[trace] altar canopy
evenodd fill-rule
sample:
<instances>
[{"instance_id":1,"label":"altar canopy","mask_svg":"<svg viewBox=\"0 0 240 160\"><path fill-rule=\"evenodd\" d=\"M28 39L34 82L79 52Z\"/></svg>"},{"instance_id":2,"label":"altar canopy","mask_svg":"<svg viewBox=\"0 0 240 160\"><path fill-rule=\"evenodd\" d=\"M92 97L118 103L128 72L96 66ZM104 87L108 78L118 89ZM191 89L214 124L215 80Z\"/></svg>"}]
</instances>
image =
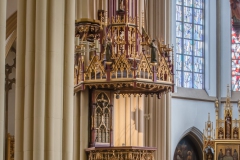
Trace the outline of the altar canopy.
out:
<instances>
[{"instance_id":1,"label":"altar canopy","mask_svg":"<svg viewBox=\"0 0 240 160\"><path fill-rule=\"evenodd\" d=\"M240 120L240 101L238 101L238 117L237 119L233 117L233 107L231 103L231 99L229 95L229 85L228 88L226 100L224 104L224 112L223 119L220 118L219 113L220 108L219 110L220 105L218 100L215 101L216 127L214 130L213 123L210 119L210 113L208 116L208 120L205 124L205 130L203 130L204 135L203 140L204 138L204 144L203 148L204 148L203 152L204 156L204 160L239 160L240 144L239 132Z\"/></svg>"}]
</instances>

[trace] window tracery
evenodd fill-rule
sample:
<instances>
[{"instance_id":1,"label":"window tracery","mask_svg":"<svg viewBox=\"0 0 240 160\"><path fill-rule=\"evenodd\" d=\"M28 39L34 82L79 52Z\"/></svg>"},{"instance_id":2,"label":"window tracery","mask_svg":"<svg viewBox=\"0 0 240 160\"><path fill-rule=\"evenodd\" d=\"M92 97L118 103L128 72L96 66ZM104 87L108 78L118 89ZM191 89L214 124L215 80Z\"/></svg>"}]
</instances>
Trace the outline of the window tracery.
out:
<instances>
[{"instance_id":1,"label":"window tracery","mask_svg":"<svg viewBox=\"0 0 240 160\"><path fill-rule=\"evenodd\" d=\"M96 128L96 142L105 143L109 143L109 133L110 129L109 126L110 120L109 122L110 112L109 99L107 95L103 92L102 92L97 96L96 101L95 116L95 124L94 128Z\"/></svg>"},{"instance_id":2,"label":"window tracery","mask_svg":"<svg viewBox=\"0 0 240 160\"><path fill-rule=\"evenodd\" d=\"M204 44L204 0L176 0L176 85L179 87L192 88L201 89L205 86L203 84L204 72L204 54L203 50Z\"/></svg>"}]
</instances>

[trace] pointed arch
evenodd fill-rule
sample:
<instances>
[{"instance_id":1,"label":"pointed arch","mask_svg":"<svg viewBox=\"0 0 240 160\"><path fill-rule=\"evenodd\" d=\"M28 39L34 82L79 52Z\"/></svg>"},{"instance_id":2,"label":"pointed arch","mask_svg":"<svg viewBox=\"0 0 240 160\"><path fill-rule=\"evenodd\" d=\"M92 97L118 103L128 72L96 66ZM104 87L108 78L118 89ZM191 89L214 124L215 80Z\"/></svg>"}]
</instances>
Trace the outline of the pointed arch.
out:
<instances>
[{"instance_id":1,"label":"pointed arch","mask_svg":"<svg viewBox=\"0 0 240 160\"><path fill-rule=\"evenodd\" d=\"M198 160L202 160L203 158L203 151L202 153L203 147L203 135L201 131L197 128L196 127L192 127L188 129L187 129L183 134L180 139L176 147L174 154L174 159L176 158L178 154L184 156L188 156L190 153L191 151L192 156L195 156Z\"/></svg>"}]
</instances>

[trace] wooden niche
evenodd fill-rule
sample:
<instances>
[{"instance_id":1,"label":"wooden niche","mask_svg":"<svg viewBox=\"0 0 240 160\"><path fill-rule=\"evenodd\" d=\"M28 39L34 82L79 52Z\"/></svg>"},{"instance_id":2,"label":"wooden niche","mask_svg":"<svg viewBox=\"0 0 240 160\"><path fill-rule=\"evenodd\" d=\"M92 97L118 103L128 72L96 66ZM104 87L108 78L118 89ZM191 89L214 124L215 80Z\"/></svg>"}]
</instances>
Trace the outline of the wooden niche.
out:
<instances>
[{"instance_id":1,"label":"wooden niche","mask_svg":"<svg viewBox=\"0 0 240 160\"><path fill-rule=\"evenodd\" d=\"M90 107L90 121L91 125L90 130L90 147L113 146L113 102L114 94L112 91L104 90L92 90L91 92Z\"/></svg>"}]
</instances>

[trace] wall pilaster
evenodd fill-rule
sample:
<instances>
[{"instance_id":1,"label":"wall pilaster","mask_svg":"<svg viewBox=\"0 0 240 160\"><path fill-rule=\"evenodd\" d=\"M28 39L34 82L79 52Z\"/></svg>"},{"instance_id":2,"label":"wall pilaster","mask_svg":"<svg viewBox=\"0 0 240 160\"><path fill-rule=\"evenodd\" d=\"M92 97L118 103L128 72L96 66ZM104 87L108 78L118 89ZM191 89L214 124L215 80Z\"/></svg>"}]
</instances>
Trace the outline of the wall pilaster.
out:
<instances>
[{"instance_id":1,"label":"wall pilaster","mask_svg":"<svg viewBox=\"0 0 240 160\"><path fill-rule=\"evenodd\" d=\"M5 89L5 49L6 31L6 7L7 2L6 0L2 0L1 2L0 0L0 107L1 105L0 110L0 160L4 160L5 150L4 151L5 145L5 122L4 118L5 112L4 105L5 107L5 91L4 93Z\"/></svg>"}]
</instances>

